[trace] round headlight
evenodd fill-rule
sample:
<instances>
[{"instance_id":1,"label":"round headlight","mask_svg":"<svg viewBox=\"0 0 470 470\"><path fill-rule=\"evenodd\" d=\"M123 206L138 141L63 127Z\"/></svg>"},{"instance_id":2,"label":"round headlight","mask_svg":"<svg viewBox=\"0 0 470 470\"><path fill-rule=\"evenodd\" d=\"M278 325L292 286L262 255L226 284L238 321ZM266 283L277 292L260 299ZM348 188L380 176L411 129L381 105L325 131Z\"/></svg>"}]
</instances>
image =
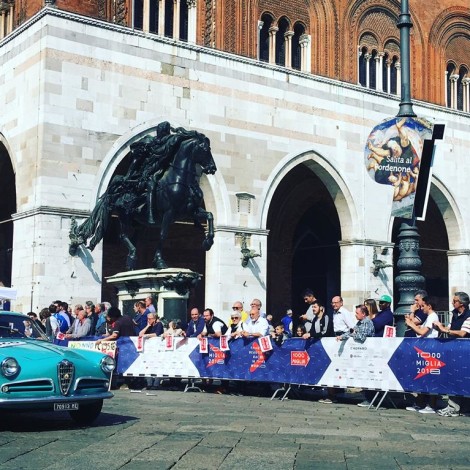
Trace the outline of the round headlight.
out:
<instances>
[{"instance_id":1,"label":"round headlight","mask_svg":"<svg viewBox=\"0 0 470 470\"><path fill-rule=\"evenodd\" d=\"M111 373L115 368L115 361L112 357L108 356L104 356L101 360L100 365L102 370L106 373Z\"/></svg>"},{"instance_id":2,"label":"round headlight","mask_svg":"<svg viewBox=\"0 0 470 470\"><path fill-rule=\"evenodd\" d=\"M1 364L1 370L2 374L6 377L10 377L13 376L18 373L19 369L19 365L16 359L10 357L4 359Z\"/></svg>"}]
</instances>

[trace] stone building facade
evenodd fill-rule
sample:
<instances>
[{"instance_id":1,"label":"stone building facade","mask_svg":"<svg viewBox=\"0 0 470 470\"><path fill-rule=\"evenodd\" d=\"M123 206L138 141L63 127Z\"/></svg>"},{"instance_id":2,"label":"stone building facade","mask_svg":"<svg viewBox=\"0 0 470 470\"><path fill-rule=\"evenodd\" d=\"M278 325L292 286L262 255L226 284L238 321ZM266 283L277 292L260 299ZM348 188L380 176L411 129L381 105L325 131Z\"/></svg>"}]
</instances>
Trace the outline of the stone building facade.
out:
<instances>
[{"instance_id":1,"label":"stone building facade","mask_svg":"<svg viewBox=\"0 0 470 470\"><path fill-rule=\"evenodd\" d=\"M130 143L151 132L161 120L203 132L210 138L218 173L201 178L206 208L214 213L216 225L215 246L206 254L197 249L200 239L186 224L177 224L167 244L171 264L200 271L205 279L191 301L227 315L234 300L260 298L268 311L279 315L286 306L302 310L301 290L311 286L324 302L340 291L349 307L367 297L393 292L394 267L373 275L373 257L394 265L398 221L390 217L391 188L375 184L365 172L363 152L367 137L374 124L398 112L400 81L398 19L399 1L344 1L303 2L206 0L86 2L59 0L46 2L8 1L0 2L0 103L0 184L5 191L0 204L0 275L4 283L18 288L17 310L37 310L57 298L72 302L113 299L104 278L123 268L123 252L111 234L92 252L75 258L68 255L68 234L71 217L86 218L114 174L126 171ZM417 114L447 125L445 135L436 152L427 221L419 224L424 272L429 288L446 307L450 291L469 289L469 195L466 185L470 117L468 72L470 63L470 9L466 1L442 2L424 8L412 0L410 6L414 25L411 46L414 107ZM142 233L142 267L152 258L152 232ZM243 268L239 257L243 240L259 255Z\"/></svg>"}]
</instances>

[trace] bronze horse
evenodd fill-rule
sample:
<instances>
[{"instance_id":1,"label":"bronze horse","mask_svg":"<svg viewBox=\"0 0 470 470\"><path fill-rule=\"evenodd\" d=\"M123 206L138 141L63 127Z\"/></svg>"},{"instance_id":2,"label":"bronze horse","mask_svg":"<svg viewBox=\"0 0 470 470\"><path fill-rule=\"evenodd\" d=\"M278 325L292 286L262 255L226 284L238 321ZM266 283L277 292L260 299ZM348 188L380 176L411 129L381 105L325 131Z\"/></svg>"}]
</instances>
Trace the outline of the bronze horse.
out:
<instances>
[{"instance_id":1,"label":"bronze horse","mask_svg":"<svg viewBox=\"0 0 470 470\"><path fill-rule=\"evenodd\" d=\"M207 230L202 247L207 251L212 246L214 237L213 214L202 209L203 194L198 181L198 166L206 174L215 174L216 166L211 153L210 141L204 134L194 131L187 131L181 128L170 130L169 123L161 123L168 125L165 135L152 138L148 137L130 147L134 158L127 176L114 176L107 190L99 199L89 218L78 227L73 219L70 234L69 254L77 255L79 245L86 244L91 237L88 247L91 251L103 238L111 216L116 215L120 225L120 238L128 250L127 269L135 269L137 258L136 248L129 236L133 220L144 226L159 228L159 235L152 265L157 269L163 269L167 267L162 255L162 243L166 239L170 225L179 219L192 218L197 226L202 227L202 222L207 220Z\"/></svg>"}]
</instances>

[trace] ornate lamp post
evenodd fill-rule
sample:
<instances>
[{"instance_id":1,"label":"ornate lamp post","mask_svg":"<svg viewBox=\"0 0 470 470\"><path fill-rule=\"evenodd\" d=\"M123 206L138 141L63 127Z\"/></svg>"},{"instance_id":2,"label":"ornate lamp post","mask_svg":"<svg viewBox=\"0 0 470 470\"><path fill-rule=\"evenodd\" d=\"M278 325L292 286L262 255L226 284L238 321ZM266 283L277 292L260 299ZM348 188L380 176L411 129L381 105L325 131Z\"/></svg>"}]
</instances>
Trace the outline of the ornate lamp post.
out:
<instances>
[{"instance_id":1,"label":"ornate lamp post","mask_svg":"<svg viewBox=\"0 0 470 470\"><path fill-rule=\"evenodd\" d=\"M397 263L398 274L395 281L399 294L399 300L394 313L398 336L403 336L406 326L404 322L404 315L409 312L409 306L414 302L414 292L425 287L425 280L419 271L422 264L419 255L419 236L414 218L408 222L403 222L400 227L398 237L399 257ZM416 117L412 107L410 80L410 30L412 26L408 0L402 0L400 17L397 25L400 30L401 79L401 99L398 117Z\"/></svg>"}]
</instances>

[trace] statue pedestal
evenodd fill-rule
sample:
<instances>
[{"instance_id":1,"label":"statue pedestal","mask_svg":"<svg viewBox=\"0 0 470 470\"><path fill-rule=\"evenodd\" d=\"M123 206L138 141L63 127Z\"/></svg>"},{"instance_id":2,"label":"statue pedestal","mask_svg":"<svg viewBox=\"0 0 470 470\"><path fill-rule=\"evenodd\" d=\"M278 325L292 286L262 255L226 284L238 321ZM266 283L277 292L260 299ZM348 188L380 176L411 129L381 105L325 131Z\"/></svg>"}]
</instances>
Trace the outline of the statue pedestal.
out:
<instances>
[{"instance_id":1,"label":"statue pedestal","mask_svg":"<svg viewBox=\"0 0 470 470\"><path fill-rule=\"evenodd\" d=\"M165 317L169 320L178 319L187 322L187 301L190 289L196 286L202 275L188 269L180 268L167 268L162 270L148 269L122 272L106 278L107 282L116 288L119 301L119 307L123 314L134 316L133 306L136 301L143 300L148 296L152 296L160 318Z\"/></svg>"}]
</instances>

